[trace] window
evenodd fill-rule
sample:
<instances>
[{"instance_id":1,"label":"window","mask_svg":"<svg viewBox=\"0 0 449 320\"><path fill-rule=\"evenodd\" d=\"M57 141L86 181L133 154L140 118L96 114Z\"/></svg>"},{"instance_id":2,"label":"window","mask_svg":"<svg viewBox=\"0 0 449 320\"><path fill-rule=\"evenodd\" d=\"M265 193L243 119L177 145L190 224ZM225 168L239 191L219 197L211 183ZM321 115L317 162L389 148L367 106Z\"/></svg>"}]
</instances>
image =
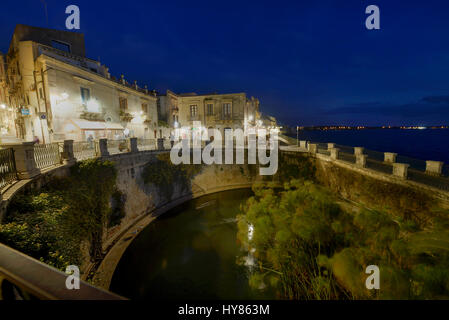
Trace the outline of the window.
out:
<instances>
[{"instance_id":1,"label":"window","mask_svg":"<svg viewBox=\"0 0 449 320\"><path fill-rule=\"evenodd\" d=\"M81 93L81 97L82 105L86 106L88 101L90 100L90 90L87 88L80 87Z\"/></svg>"},{"instance_id":2,"label":"window","mask_svg":"<svg viewBox=\"0 0 449 320\"><path fill-rule=\"evenodd\" d=\"M146 113L148 112L148 105L146 103L142 103L141 107L143 112Z\"/></svg>"},{"instance_id":3,"label":"window","mask_svg":"<svg viewBox=\"0 0 449 320\"><path fill-rule=\"evenodd\" d=\"M197 105L190 105L190 113L191 117L195 117L197 114Z\"/></svg>"},{"instance_id":4,"label":"window","mask_svg":"<svg viewBox=\"0 0 449 320\"><path fill-rule=\"evenodd\" d=\"M214 114L213 105L214 104L207 104L207 115L209 115L209 116Z\"/></svg>"},{"instance_id":5,"label":"window","mask_svg":"<svg viewBox=\"0 0 449 320\"><path fill-rule=\"evenodd\" d=\"M121 111L125 112L127 109L127 98L121 97L119 97L119 99L120 111Z\"/></svg>"},{"instance_id":6,"label":"window","mask_svg":"<svg viewBox=\"0 0 449 320\"><path fill-rule=\"evenodd\" d=\"M230 116L232 112L231 108L231 104L229 103L224 103L223 106L223 115L228 116Z\"/></svg>"},{"instance_id":7,"label":"window","mask_svg":"<svg viewBox=\"0 0 449 320\"><path fill-rule=\"evenodd\" d=\"M52 40L51 43L53 48L70 53L71 52L70 47L70 45L66 43L60 41L54 40Z\"/></svg>"}]
</instances>

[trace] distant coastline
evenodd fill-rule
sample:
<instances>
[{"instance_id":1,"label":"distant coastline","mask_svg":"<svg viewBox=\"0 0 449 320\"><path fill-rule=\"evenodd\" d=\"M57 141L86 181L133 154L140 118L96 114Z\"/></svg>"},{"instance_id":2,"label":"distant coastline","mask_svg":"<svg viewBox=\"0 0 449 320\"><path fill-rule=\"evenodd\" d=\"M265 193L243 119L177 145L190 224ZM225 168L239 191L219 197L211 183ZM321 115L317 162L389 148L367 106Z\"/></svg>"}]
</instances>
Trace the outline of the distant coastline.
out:
<instances>
[{"instance_id":1,"label":"distant coastline","mask_svg":"<svg viewBox=\"0 0 449 320\"><path fill-rule=\"evenodd\" d=\"M414 125L412 126L354 126L332 125L327 125L323 126L299 126L295 127L289 126L283 126L283 131L287 133L292 133L297 131L310 130L359 130L378 129L391 130L391 129L414 130L437 129L449 129L449 125L443 125L421 126Z\"/></svg>"}]
</instances>

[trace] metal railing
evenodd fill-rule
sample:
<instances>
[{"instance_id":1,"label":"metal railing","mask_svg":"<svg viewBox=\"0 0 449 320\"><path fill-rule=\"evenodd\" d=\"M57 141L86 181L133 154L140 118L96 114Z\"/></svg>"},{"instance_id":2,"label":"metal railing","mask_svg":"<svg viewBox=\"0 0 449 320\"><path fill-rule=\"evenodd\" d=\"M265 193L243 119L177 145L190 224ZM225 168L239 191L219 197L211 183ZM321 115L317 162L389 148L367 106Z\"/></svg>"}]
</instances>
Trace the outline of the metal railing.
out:
<instances>
[{"instance_id":1,"label":"metal railing","mask_svg":"<svg viewBox=\"0 0 449 320\"><path fill-rule=\"evenodd\" d=\"M37 168L44 169L55 165L59 165L61 163L60 148L59 143L52 143L48 144L40 144L34 145L34 157L36 164Z\"/></svg>"},{"instance_id":2,"label":"metal railing","mask_svg":"<svg viewBox=\"0 0 449 320\"><path fill-rule=\"evenodd\" d=\"M74 157L79 161L88 159L93 158L97 156L97 149L96 144L98 144L94 141L89 141L91 142L74 142L73 145L73 149Z\"/></svg>"},{"instance_id":3,"label":"metal railing","mask_svg":"<svg viewBox=\"0 0 449 320\"><path fill-rule=\"evenodd\" d=\"M139 151L152 150L158 149L157 148L157 143L155 139L142 139L138 138L137 141L137 146Z\"/></svg>"},{"instance_id":4,"label":"metal railing","mask_svg":"<svg viewBox=\"0 0 449 320\"><path fill-rule=\"evenodd\" d=\"M0 149L0 189L4 188L7 185L17 180L17 174L15 164L14 154L13 149L9 148L5 149Z\"/></svg>"},{"instance_id":5,"label":"metal railing","mask_svg":"<svg viewBox=\"0 0 449 320\"><path fill-rule=\"evenodd\" d=\"M128 142L126 139L116 140L112 140L108 139L107 142L107 147L110 154L114 154L126 152L129 152Z\"/></svg>"}]
</instances>

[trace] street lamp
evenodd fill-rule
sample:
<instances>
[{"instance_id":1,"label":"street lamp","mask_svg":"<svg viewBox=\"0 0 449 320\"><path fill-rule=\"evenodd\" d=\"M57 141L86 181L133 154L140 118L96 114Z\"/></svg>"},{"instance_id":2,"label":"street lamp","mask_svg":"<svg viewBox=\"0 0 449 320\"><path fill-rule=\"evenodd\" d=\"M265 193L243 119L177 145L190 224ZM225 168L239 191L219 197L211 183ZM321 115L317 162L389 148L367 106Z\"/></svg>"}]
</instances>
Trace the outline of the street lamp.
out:
<instances>
[{"instance_id":1,"label":"street lamp","mask_svg":"<svg viewBox=\"0 0 449 320\"><path fill-rule=\"evenodd\" d=\"M298 128L300 127L296 126L297 134L297 147L299 143L299 133Z\"/></svg>"}]
</instances>

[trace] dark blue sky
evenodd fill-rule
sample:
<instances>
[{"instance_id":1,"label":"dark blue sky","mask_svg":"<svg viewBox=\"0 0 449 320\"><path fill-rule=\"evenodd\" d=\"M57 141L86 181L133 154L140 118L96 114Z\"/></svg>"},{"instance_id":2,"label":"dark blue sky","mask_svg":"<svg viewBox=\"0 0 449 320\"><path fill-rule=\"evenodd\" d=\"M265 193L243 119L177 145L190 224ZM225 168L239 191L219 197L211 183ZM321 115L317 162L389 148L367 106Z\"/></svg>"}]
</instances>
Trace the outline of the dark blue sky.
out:
<instances>
[{"instance_id":1,"label":"dark blue sky","mask_svg":"<svg viewBox=\"0 0 449 320\"><path fill-rule=\"evenodd\" d=\"M42 0L2 2L0 17L0 50L6 52L16 23L60 29L65 29L65 6L72 4L79 5L81 13L81 31L85 34L88 57L96 59L109 66L114 76L123 73L128 81L134 80L162 92L168 88L178 92L246 92L261 99L261 110L290 125L344 124L348 125L449 124L449 1L350 0L266 1L89 1L46 0L48 11L48 25ZM368 31L365 27L365 8L372 3L378 5L381 12L381 30Z\"/></svg>"}]
</instances>

